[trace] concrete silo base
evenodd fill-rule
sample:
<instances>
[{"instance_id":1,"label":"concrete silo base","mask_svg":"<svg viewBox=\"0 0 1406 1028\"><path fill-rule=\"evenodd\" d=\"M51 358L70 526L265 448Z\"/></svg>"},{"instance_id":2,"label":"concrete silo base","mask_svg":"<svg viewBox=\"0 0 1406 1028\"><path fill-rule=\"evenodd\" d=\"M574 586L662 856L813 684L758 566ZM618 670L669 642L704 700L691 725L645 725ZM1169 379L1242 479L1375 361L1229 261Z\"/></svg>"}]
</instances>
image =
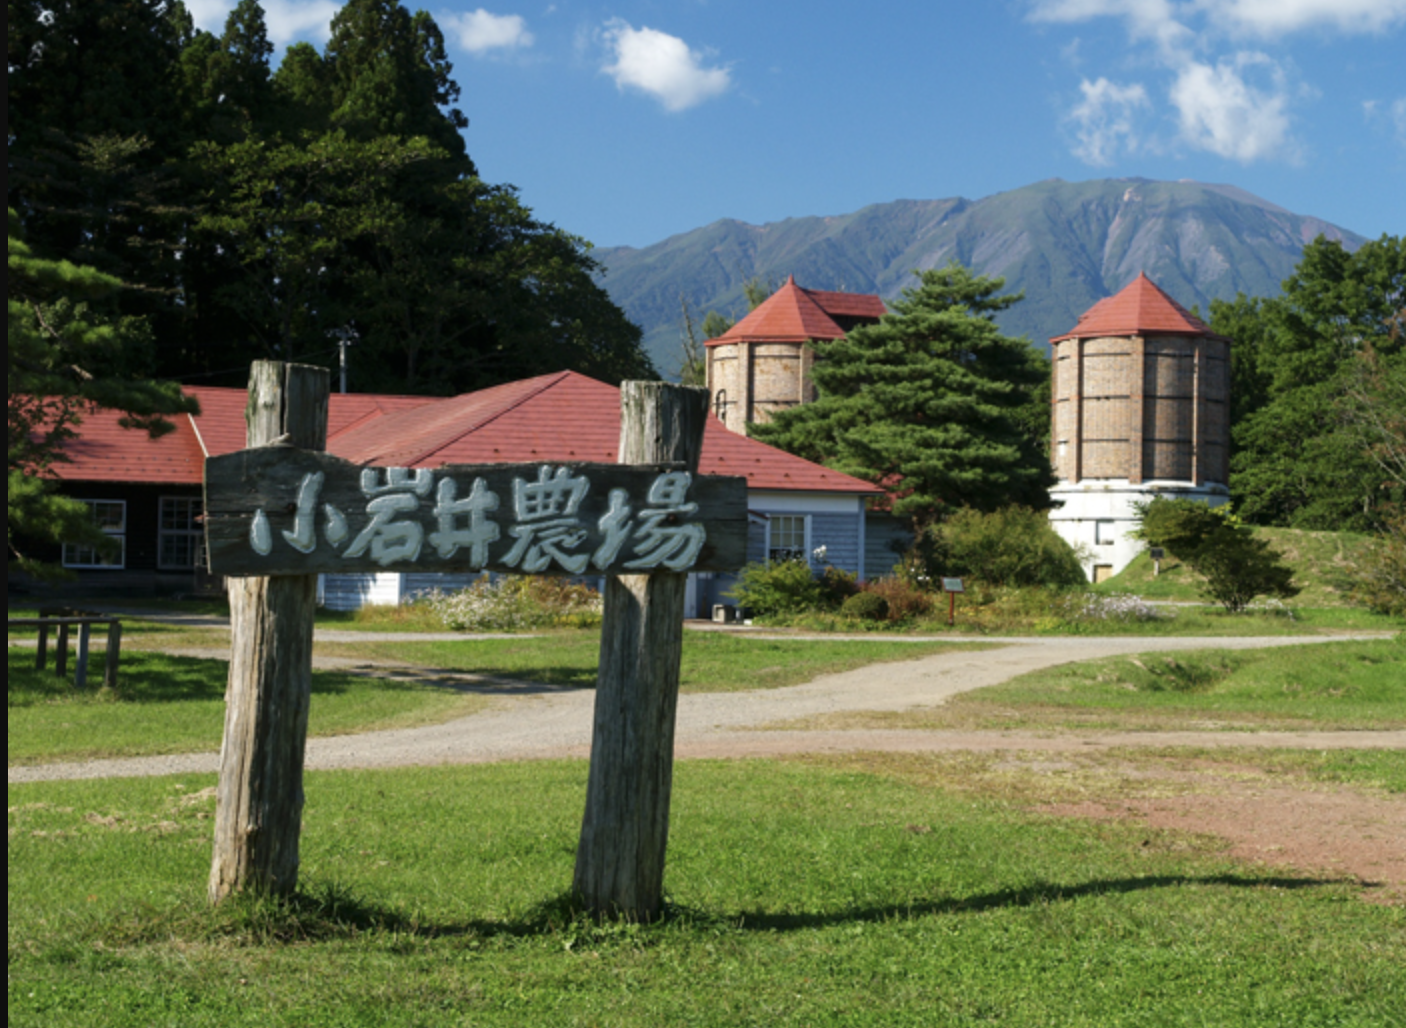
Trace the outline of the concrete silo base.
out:
<instances>
[{"instance_id":1,"label":"concrete silo base","mask_svg":"<svg viewBox=\"0 0 1406 1028\"><path fill-rule=\"evenodd\" d=\"M1062 483L1050 491L1057 506L1049 515L1052 525L1058 534L1079 551L1085 571L1091 581L1097 582L1118 574L1146 545L1131 535L1139 523L1135 505L1147 502L1158 495L1173 499L1192 499L1217 507L1229 501L1228 490L1220 484L1196 486L1186 482L1154 481L1135 485L1128 481L1115 479L1075 484Z\"/></svg>"}]
</instances>

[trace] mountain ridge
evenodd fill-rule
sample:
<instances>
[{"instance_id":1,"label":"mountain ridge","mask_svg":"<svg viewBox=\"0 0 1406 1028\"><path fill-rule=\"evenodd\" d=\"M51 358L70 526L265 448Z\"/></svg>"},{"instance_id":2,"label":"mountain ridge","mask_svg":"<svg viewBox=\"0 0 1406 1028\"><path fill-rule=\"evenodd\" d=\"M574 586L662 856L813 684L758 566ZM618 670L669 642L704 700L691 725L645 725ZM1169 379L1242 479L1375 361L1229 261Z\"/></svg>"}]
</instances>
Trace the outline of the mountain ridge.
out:
<instances>
[{"instance_id":1,"label":"mountain ridge","mask_svg":"<svg viewBox=\"0 0 1406 1028\"><path fill-rule=\"evenodd\" d=\"M877 293L889 302L915 281L913 273L957 259L982 274L1005 277L1007 291L1025 291L1025 298L997 319L1008 334L1030 336L1038 345L1068 329L1091 304L1119 290L1143 270L1184 306L1205 309L1211 299L1275 295L1297 262L1305 244L1321 234L1356 249L1365 238L1319 218L1294 213L1231 184L1122 178L1072 183L1053 178L978 199L897 200L867 205L848 214L796 217L757 225L725 218L645 247L601 247L593 252L604 268L597 279L645 333L645 343L661 372L673 375L680 365L681 297L700 315L711 308L734 317L746 312L741 285L755 275L779 285L791 273L804 287Z\"/></svg>"}]
</instances>

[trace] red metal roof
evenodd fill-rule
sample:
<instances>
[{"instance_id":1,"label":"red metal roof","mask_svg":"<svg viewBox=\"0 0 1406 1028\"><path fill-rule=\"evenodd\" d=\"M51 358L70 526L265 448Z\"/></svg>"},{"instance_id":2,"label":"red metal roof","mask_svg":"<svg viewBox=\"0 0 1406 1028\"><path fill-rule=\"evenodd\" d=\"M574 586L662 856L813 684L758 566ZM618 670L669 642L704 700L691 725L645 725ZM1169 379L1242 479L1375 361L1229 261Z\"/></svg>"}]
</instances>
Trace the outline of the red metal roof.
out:
<instances>
[{"instance_id":1,"label":"red metal roof","mask_svg":"<svg viewBox=\"0 0 1406 1028\"><path fill-rule=\"evenodd\" d=\"M202 412L194 417L195 429L208 455L218 455L243 449L246 439L245 409L247 402L247 390L216 387L186 387L183 391L199 400ZM378 419L391 412L437 402L434 397L377 394L333 393L329 399L328 432L330 449L331 441L354 426Z\"/></svg>"},{"instance_id":2,"label":"red metal roof","mask_svg":"<svg viewBox=\"0 0 1406 1028\"><path fill-rule=\"evenodd\" d=\"M875 294L864 294L806 289L805 291L830 317L854 317L880 319L888 310L881 298Z\"/></svg>"},{"instance_id":3,"label":"red metal roof","mask_svg":"<svg viewBox=\"0 0 1406 1028\"><path fill-rule=\"evenodd\" d=\"M158 484L201 484L204 455L188 416L182 415L171 418L175 430L152 440L145 431L122 428L119 423L121 412L101 409L84 415L78 430L80 434L65 446L64 452L69 461L54 463L53 470L61 480Z\"/></svg>"},{"instance_id":4,"label":"red metal roof","mask_svg":"<svg viewBox=\"0 0 1406 1028\"><path fill-rule=\"evenodd\" d=\"M1166 334L1217 337L1204 322L1190 313L1155 284L1143 271L1133 282L1113 296L1098 301L1080 317L1075 327L1066 334L1050 338L1052 343L1074 338Z\"/></svg>"},{"instance_id":5,"label":"red metal roof","mask_svg":"<svg viewBox=\"0 0 1406 1028\"><path fill-rule=\"evenodd\" d=\"M618 456L619 389L573 372L560 372L445 399L364 394L332 394L330 407L328 451L354 462L407 467L476 463L521 463L543 461L614 463ZM186 390L200 399L202 414L174 419L177 430L157 440L118 427L116 412L100 412L84 420L81 437L67 448L74 461L58 467L59 476L67 480L199 484L202 480L204 456L231 452L244 446L245 389L204 387ZM705 427L701 473L745 475L750 489L842 493L859 495L879 493L874 486L732 432L711 416Z\"/></svg>"},{"instance_id":6,"label":"red metal roof","mask_svg":"<svg viewBox=\"0 0 1406 1028\"><path fill-rule=\"evenodd\" d=\"M879 296L868 294L853 294L803 289L797 285L792 275L781 288L720 337L707 341L705 345L714 346L737 342L803 342L815 339L840 339L846 332L835 322L834 317L881 317L886 310Z\"/></svg>"}]
</instances>

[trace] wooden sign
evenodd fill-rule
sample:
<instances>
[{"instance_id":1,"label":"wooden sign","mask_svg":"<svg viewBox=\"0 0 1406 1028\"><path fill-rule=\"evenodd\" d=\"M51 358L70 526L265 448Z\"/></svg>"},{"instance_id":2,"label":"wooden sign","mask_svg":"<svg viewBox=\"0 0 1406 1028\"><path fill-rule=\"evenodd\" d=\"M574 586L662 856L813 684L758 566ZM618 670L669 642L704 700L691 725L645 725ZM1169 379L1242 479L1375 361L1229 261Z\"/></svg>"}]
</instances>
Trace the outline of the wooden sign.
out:
<instances>
[{"instance_id":1,"label":"wooden sign","mask_svg":"<svg viewBox=\"0 0 1406 1028\"><path fill-rule=\"evenodd\" d=\"M205 525L210 573L232 577L392 571L450 572L475 571L576 575L646 574L655 571L734 571L746 563L746 478L696 475L677 466L600 464L463 465L421 469L362 467L325 453L284 446L267 446L207 459L205 473Z\"/></svg>"}]
</instances>

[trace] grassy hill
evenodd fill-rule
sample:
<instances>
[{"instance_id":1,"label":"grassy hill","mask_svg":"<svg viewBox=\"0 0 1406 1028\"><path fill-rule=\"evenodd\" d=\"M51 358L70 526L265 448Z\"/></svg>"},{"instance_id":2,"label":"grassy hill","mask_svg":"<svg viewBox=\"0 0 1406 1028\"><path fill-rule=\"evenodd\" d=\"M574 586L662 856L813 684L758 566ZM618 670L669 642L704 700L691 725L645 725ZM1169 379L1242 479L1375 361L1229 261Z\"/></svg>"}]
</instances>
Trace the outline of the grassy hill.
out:
<instances>
[{"instance_id":1,"label":"grassy hill","mask_svg":"<svg viewBox=\"0 0 1406 1028\"><path fill-rule=\"evenodd\" d=\"M1352 533L1317 532L1289 529L1255 528L1256 536L1267 540L1295 571L1294 582L1303 590L1291 603L1305 607L1351 606L1352 573L1355 562L1370 540L1368 536ZM1161 574L1154 576L1153 562L1143 553L1115 577L1095 587L1100 592L1131 593L1151 599L1194 602L1203 601L1199 590L1201 578L1179 561L1168 559L1161 561Z\"/></svg>"},{"instance_id":2,"label":"grassy hill","mask_svg":"<svg viewBox=\"0 0 1406 1028\"><path fill-rule=\"evenodd\" d=\"M1027 335L1039 344L1070 327L1092 303L1117 291L1144 270L1183 305L1206 307L1212 298L1275 294L1300 257L1303 245L1321 233L1357 246L1363 238L1314 217L1289 212L1233 186L1118 178L1075 183L1055 179L979 199L904 200L872 205L842 216L795 218L759 226L726 219L644 248L601 248L594 252L606 269L600 280L613 298L644 331L646 344L662 372L673 373L679 364L680 296L701 312L712 308L736 316L746 312L741 285L754 275L778 283L791 274L806 287L877 293L890 300L914 282L913 272L958 259L984 274L1004 276L1011 291L1023 290L1026 298L1000 319L1006 332Z\"/></svg>"}]
</instances>

